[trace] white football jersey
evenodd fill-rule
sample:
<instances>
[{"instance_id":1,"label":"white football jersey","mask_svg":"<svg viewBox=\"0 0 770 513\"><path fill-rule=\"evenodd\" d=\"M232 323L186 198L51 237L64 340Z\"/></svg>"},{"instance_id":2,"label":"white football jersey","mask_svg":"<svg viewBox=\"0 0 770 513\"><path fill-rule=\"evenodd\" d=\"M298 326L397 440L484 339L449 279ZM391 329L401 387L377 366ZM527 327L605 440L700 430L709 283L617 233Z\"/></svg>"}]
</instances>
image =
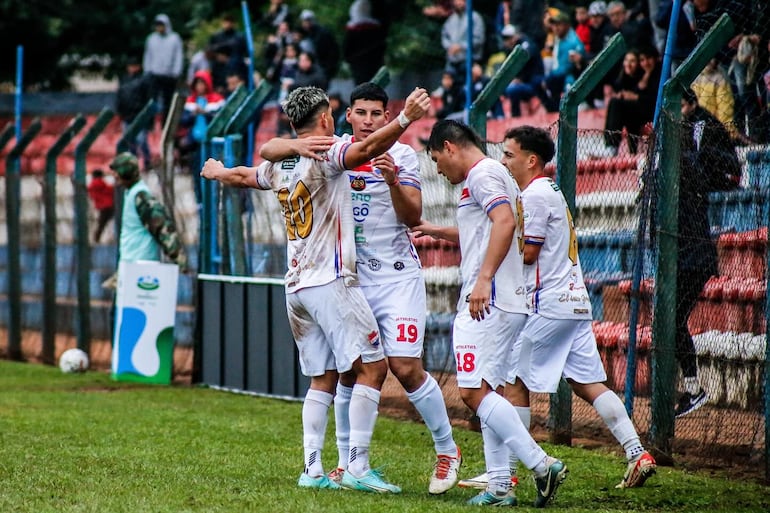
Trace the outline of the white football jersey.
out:
<instances>
[{"instance_id":1,"label":"white football jersey","mask_svg":"<svg viewBox=\"0 0 770 513\"><path fill-rule=\"evenodd\" d=\"M530 265L525 265L525 273L527 281L528 302L532 313L537 313L547 318L562 319L592 319L591 303L584 281L578 255L577 239L571 215L564 197L559 187L550 177L538 177L529 184L521 195L524 208L524 225L525 243L540 245L541 249L537 261Z\"/></svg>"},{"instance_id":2,"label":"white football jersey","mask_svg":"<svg viewBox=\"0 0 770 513\"><path fill-rule=\"evenodd\" d=\"M502 310L513 313L527 313L525 281L523 274L523 225L520 195L518 186L501 163L490 158L485 158L477 163L470 171L466 179L458 206L457 217L462 258L460 266L462 285L458 306L458 311L465 308L466 299L470 294L475 284L489 244L492 222L487 215L493 208L502 205L512 210L516 223L516 228L510 249L493 278L491 304Z\"/></svg>"},{"instance_id":3,"label":"white football jersey","mask_svg":"<svg viewBox=\"0 0 770 513\"><path fill-rule=\"evenodd\" d=\"M274 191L281 205L285 219L287 234L287 263L288 269L285 280L287 294L308 287L323 285L341 277L347 285L357 285L351 199L348 180L344 172L344 154L351 143L338 140L327 153L323 161L297 156L274 163L266 161L257 167L257 181L260 188Z\"/></svg>"},{"instance_id":4,"label":"white football jersey","mask_svg":"<svg viewBox=\"0 0 770 513\"><path fill-rule=\"evenodd\" d=\"M347 172L352 203L358 275L361 286L391 283L419 276L421 268L419 258L408 233L408 227L398 220L391 199L389 188L378 169L374 168L369 162ZM418 158L413 149L407 145L396 142L388 151L399 168L398 179L402 186L421 188ZM346 134L342 140L349 141L355 140Z\"/></svg>"}]
</instances>

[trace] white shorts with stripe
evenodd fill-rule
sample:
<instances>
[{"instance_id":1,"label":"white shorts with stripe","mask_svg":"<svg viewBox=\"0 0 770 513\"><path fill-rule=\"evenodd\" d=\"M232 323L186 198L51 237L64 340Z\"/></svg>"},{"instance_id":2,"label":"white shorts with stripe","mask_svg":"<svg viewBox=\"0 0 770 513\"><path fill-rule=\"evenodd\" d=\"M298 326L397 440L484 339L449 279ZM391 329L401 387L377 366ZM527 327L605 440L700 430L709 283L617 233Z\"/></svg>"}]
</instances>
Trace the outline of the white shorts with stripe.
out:
<instances>
[{"instance_id":1,"label":"white shorts with stripe","mask_svg":"<svg viewBox=\"0 0 770 513\"><path fill-rule=\"evenodd\" d=\"M426 316L426 292L424 280L421 276L416 276L410 279L379 285L369 285L360 287L370 306L378 324L385 355L389 357L405 357L422 358Z\"/></svg>"},{"instance_id":2,"label":"white shorts with stripe","mask_svg":"<svg viewBox=\"0 0 770 513\"><path fill-rule=\"evenodd\" d=\"M453 345L457 368L457 381L459 388L481 388L482 381L486 381L493 389L505 384L513 343L526 321L526 314L507 312L491 306L491 313L485 315L484 319L480 321L472 320L467 305L455 318L453 330Z\"/></svg>"},{"instance_id":3,"label":"white shorts with stripe","mask_svg":"<svg viewBox=\"0 0 770 513\"><path fill-rule=\"evenodd\" d=\"M512 383L519 377L531 392L554 393L562 376L581 384L597 383L606 381L607 377L600 358L590 320L550 319L537 314L532 314L514 344L510 362L510 371L506 380Z\"/></svg>"},{"instance_id":4,"label":"white shorts with stripe","mask_svg":"<svg viewBox=\"0 0 770 513\"><path fill-rule=\"evenodd\" d=\"M362 292L359 287L346 287L341 278L324 285L304 288L286 295L286 302L290 326L299 352L299 360L302 373L307 376L321 376L328 370L349 371L357 358L361 357L365 364L383 359L384 355L376 321Z\"/></svg>"}]
</instances>

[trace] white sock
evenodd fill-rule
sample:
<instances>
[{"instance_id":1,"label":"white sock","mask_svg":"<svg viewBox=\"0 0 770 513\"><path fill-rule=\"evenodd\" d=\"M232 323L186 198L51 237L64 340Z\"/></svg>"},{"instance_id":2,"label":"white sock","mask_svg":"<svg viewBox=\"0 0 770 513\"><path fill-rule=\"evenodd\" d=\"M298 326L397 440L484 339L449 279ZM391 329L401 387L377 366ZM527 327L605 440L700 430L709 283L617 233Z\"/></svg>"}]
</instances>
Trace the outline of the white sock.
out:
<instances>
[{"instance_id":1,"label":"white sock","mask_svg":"<svg viewBox=\"0 0 770 513\"><path fill-rule=\"evenodd\" d=\"M353 388L345 386L338 382L334 399L334 406L337 448L338 450L338 468L346 469L349 457L350 417L349 411L350 409L350 404Z\"/></svg>"},{"instance_id":2,"label":"white sock","mask_svg":"<svg viewBox=\"0 0 770 513\"><path fill-rule=\"evenodd\" d=\"M696 395L700 390L700 386L697 377L684 377L683 380L686 392L692 395Z\"/></svg>"},{"instance_id":3,"label":"white sock","mask_svg":"<svg viewBox=\"0 0 770 513\"><path fill-rule=\"evenodd\" d=\"M353 387L350 405L350 448L347 469L353 476L360 477L370 470L369 459L369 449L377 416L380 397L380 391L364 385L357 384Z\"/></svg>"},{"instance_id":4,"label":"white sock","mask_svg":"<svg viewBox=\"0 0 770 513\"><path fill-rule=\"evenodd\" d=\"M426 425L431 432L437 454L456 455L457 447L453 438L452 429L448 416L443 396L437 382L430 374L426 373L426 381L416 390L406 395L422 417Z\"/></svg>"},{"instance_id":5,"label":"white sock","mask_svg":"<svg viewBox=\"0 0 770 513\"><path fill-rule=\"evenodd\" d=\"M548 456L537 444L526 429L511 403L496 393L489 393L481 401L477 413L482 423L486 423L501 439L511 452L516 453L521 461L528 468L533 469Z\"/></svg>"},{"instance_id":6,"label":"white sock","mask_svg":"<svg viewBox=\"0 0 770 513\"><path fill-rule=\"evenodd\" d=\"M608 390L600 395L594 400L593 405L597 412L602 418L609 429L625 450L627 459L630 461L643 453L644 449L641 443L638 435L626 411L622 402L614 392Z\"/></svg>"},{"instance_id":7,"label":"white sock","mask_svg":"<svg viewBox=\"0 0 770 513\"><path fill-rule=\"evenodd\" d=\"M488 482L487 490L498 495L503 495L509 490L511 485L509 468L507 458L509 451L501 439L487 424L482 422L481 427L483 446Z\"/></svg>"},{"instance_id":8,"label":"white sock","mask_svg":"<svg viewBox=\"0 0 770 513\"><path fill-rule=\"evenodd\" d=\"M323 448L328 417L328 410L333 400L333 396L329 393L313 389L309 389L305 397L302 411L304 456L305 472L312 477L317 477L324 474L321 458L321 453Z\"/></svg>"},{"instance_id":9,"label":"white sock","mask_svg":"<svg viewBox=\"0 0 770 513\"><path fill-rule=\"evenodd\" d=\"M530 407L516 406L515 405L515 409L525 428L529 433L531 424L531 411ZM512 476L516 476L519 459L513 452L509 452L509 465L510 471Z\"/></svg>"}]
</instances>

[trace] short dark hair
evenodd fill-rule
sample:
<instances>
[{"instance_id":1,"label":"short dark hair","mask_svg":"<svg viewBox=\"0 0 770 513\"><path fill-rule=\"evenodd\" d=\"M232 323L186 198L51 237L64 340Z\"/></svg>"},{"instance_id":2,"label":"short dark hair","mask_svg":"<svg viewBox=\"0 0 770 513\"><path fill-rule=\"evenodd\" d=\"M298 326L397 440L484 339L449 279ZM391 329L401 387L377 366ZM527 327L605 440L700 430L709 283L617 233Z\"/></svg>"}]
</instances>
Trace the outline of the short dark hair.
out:
<instances>
[{"instance_id":1,"label":"short dark hair","mask_svg":"<svg viewBox=\"0 0 770 513\"><path fill-rule=\"evenodd\" d=\"M104 172L101 168L97 168L92 171L92 177L97 178L105 177L104 176Z\"/></svg>"},{"instance_id":2,"label":"short dark hair","mask_svg":"<svg viewBox=\"0 0 770 513\"><path fill-rule=\"evenodd\" d=\"M543 166L553 159L555 152L555 145L548 131L543 129L527 125L523 125L507 130L504 136L504 140L511 139L517 141L522 150L530 152L536 155L541 159Z\"/></svg>"},{"instance_id":3,"label":"short dark hair","mask_svg":"<svg viewBox=\"0 0 770 513\"><path fill-rule=\"evenodd\" d=\"M382 102L384 108L386 108L389 100L387 93L382 87L375 83L371 82L364 82L355 87L352 91L350 97L350 106L352 107L355 101L360 99L365 100L377 101Z\"/></svg>"},{"instance_id":4,"label":"short dark hair","mask_svg":"<svg viewBox=\"0 0 770 513\"><path fill-rule=\"evenodd\" d=\"M475 131L469 126L456 120L444 119L435 123L433 127L428 141L427 148L430 151L441 151L443 148L443 142L448 141L461 147L474 146L486 153L484 143Z\"/></svg>"}]
</instances>

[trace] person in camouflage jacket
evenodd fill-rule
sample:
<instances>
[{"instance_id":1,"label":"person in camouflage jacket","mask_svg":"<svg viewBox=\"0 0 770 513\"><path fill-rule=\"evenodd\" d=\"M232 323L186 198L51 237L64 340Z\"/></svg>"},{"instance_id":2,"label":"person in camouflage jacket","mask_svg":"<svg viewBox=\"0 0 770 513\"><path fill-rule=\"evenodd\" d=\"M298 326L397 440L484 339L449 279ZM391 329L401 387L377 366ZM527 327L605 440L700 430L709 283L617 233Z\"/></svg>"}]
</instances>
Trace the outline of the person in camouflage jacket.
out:
<instances>
[{"instance_id":1,"label":"person in camouflage jacket","mask_svg":"<svg viewBox=\"0 0 770 513\"><path fill-rule=\"evenodd\" d=\"M181 268L183 272L187 270L187 257L173 218L165 206L152 195L140 177L138 160L132 153L124 152L116 156L110 164L118 182L124 187L124 192L119 249L120 261L159 260L161 251Z\"/></svg>"}]
</instances>

